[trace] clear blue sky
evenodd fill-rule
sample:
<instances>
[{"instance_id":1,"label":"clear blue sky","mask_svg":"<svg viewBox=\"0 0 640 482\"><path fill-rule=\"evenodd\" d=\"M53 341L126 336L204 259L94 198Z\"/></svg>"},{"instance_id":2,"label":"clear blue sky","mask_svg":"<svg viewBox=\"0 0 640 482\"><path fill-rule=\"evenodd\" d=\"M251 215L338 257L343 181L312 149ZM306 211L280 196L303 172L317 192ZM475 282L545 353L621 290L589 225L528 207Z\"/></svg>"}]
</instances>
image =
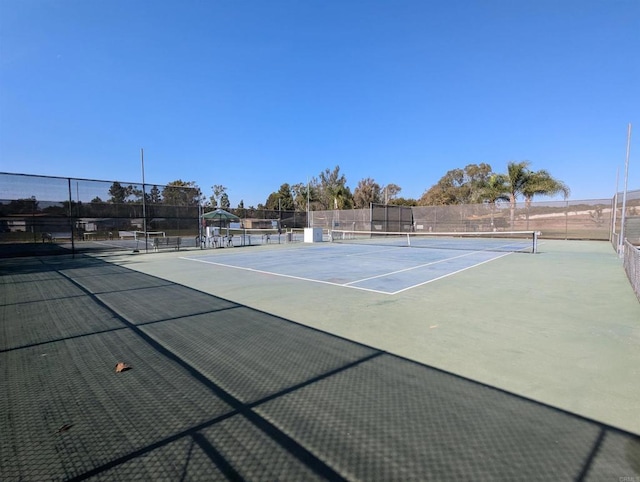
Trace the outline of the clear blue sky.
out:
<instances>
[{"instance_id":1,"label":"clear blue sky","mask_svg":"<svg viewBox=\"0 0 640 482\"><path fill-rule=\"evenodd\" d=\"M639 144L633 140L640 138L640 0L387 0L173 0L0 0L0 171L137 182L141 180L140 149L144 147L146 182L163 184L174 180L195 181L209 197L212 184L225 185L233 208L243 199L245 206L261 204L284 183L295 184L339 165L352 192L362 178L370 177L380 184L395 183L402 188L400 196L418 198L449 170L472 163L489 162L495 171L504 171L509 160L531 160L533 169L546 169L570 186L573 200L613 196L617 169L624 173L627 125L633 123L629 188L640 188Z\"/></svg>"}]
</instances>

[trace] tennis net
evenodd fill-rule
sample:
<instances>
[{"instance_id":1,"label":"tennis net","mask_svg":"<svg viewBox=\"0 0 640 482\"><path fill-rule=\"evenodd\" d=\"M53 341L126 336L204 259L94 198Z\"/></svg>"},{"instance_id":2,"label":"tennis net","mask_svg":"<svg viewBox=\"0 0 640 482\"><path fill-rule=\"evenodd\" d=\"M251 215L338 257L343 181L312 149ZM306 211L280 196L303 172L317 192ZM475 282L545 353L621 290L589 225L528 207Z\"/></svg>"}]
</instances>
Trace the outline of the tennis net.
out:
<instances>
[{"instance_id":1,"label":"tennis net","mask_svg":"<svg viewBox=\"0 0 640 482\"><path fill-rule=\"evenodd\" d=\"M163 231L146 231L148 232L140 231L132 231L135 240L143 240L148 237L149 238L162 238L166 237L166 233Z\"/></svg>"},{"instance_id":2,"label":"tennis net","mask_svg":"<svg viewBox=\"0 0 640 482\"><path fill-rule=\"evenodd\" d=\"M453 233L413 232L352 231L346 230L332 230L329 235L332 243L359 244L378 246L387 246L444 249L455 249L473 251L486 251L535 253L537 249L537 239L539 233L532 231L488 232L457 232Z\"/></svg>"},{"instance_id":3,"label":"tennis net","mask_svg":"<svg viewBox=\"0 0 640 482\"><path fill-rule=\"evenodd\" d=\"M276 228L267 228L263 229L255 228L245 228L239 229L235 228L229 230L229 234L233 235L233 239L239 240L233 242L243 246L250 246L272 244L279 244L297 242L303 241L303 230L279 230Z\"/></svg>"}]
</instances>

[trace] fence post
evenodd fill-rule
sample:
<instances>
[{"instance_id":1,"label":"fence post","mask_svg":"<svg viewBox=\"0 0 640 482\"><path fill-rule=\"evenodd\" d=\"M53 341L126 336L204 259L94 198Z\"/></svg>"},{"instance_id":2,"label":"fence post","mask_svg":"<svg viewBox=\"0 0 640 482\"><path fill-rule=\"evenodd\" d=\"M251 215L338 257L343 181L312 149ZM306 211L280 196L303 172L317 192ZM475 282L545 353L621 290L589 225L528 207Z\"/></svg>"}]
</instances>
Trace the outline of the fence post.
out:
<instances>
[{"instance_id":1,"label":"fence post","mask_svg":"<svg viewBox=\"0 0 640 482\"><path fill-rule=\"evenodd\" d=\"M68 188L69 210L69 221L71 232L72 256L75 259L75 237L73 217L72 210L72 197L71 178L67 178L68 182Z\"/></svg>"}]
</instances>

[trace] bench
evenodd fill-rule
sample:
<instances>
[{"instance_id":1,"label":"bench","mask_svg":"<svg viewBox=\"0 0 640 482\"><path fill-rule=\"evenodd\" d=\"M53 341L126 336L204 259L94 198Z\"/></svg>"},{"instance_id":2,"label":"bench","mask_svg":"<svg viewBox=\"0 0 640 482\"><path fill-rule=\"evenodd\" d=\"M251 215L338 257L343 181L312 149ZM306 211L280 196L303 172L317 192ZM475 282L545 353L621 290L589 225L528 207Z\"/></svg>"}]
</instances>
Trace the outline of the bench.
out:
<instances>
[{"instance_id":1,"label":"bench","mask_svg":"<svg viewBox=\"0 0 640 482\"><path fill-rule=\"evenodd\" d=\"M179 250L181 245L181 237L158 237L153 239L153 247L154 251L158 251L159 249L170 248L174 249Z\"/></svg>"},{"instance_id":2,"label":"bench","mask_svg":"<svg viewBox=\"0 0 640 482\"><path fill-rule=\"evenodd\" d=\"M53 232L51 233L41 233L42 240L43 244L45 242L54 242L63 239L67 239L71 240L73 236L71 232Z\"/></svg>"}]
</instances>

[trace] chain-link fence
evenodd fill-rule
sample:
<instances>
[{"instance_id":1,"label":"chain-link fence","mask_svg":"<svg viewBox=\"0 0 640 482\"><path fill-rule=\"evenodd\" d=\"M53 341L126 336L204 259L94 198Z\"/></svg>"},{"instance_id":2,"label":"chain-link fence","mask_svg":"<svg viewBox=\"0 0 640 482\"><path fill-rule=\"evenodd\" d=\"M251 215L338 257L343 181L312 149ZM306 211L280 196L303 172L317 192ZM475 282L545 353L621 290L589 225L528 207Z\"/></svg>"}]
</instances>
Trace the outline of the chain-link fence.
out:
<instances>
[{"instance_id":1,"label":"chain-link fence","mask_svg":"<svg viewBox=\"0 0 640 482\"><path fill-rule=\"evenodd\" d=\"M283 230L304 229L307 225L307 213L298 211L276 210L264 210L244 208L225 208L225 210L239 217L242 221L244 228L255 228L259 229L274 228L279 228Z\"/></svg>"},{"instance_id":2,"label":"chain-link fence","mask_svg":"<svg viewBox=\"0 0 640 482\"><path fill-rule=\"evenodd\" d=\"M627 240L625 240L624 247L624 262L623 260L624 267L633 289L640 302L640 248L633 245Z\"/></svg>"},{"instance_id":3,"label":"chain-link fence","mask_svg":"<svg viewBox=\"0 0 640 482\"><path fill-rule=\"evenodd\" d=\"M640 189L626 192L626 196L620 193L614 197L614 204L616 208L613 215L611 241L614 249L619 255L623 257L623 265L632 287L640 302Z\"/></svg>"},{"instance_id":4,"label":"chain-link fence","mask_svg":"<svg viewBox=\"0 0 640 482\"><path fill-rule=\"evenodd\" d=\"M451 232L530 231L539 231L542 238L567 239L583 239L606 240L610 239L613 205L610 199L540 202L519 202L512 205L508 203L491 203L467 205L437 206L422 206L413 208L416 231Z\"/></svg>"},{"instance_id":5,"label":"chain-link fence","mask_svg":"<svg viewBox=\"0 0 640 482\"><path fill-rule=\"evenodd\" d=\"M335 229L341 229L365 231L371 230L371 209L353 209L351 210L340 210L312 211L309 213L310 223L310 227L322 228L326 232Z\"/></svg>"},{"instance_id":6,"label":"chain-link fence","mask_svg":"<svg viewBox=\"0 0 640 482\"><path fill-rule=\"evenodd\" d=\"M3 254L72 253L90 250L147 249L147 232L164 237L175 236L196 239L199 227L199 190L186 186L140 184L119 182L0 173L0 184L2 191L0 202L0 238Z\"/></svg>"},{"instance_id":7,"label":"chain-link fence","mask_svg":"<svg viewBox=\"0 0 640 482\"><path fill-rule=\"evenodd\" d=\"M0 242L5 255L10 255L13 247L32 255L37 244L39 250L73 252L91 249L130 249L132 245L122 242L133 239L136 247L140 247L140 232L161 236L180 236L195 246L201 227L200 190L184 186L145 184L0 173ZM507 202L464 205L410 207L375 205L367 209L313 211L309 212L234 208L227 209L240 218L245 228L277 228L286 231L318 226L326 231L330 229L433 232L462 232L528 230L540 231L542 238L610 240L617 248L622 219L622 195L612 199L539 202L519 202L513 205ZM640 245L640 190L627 192L625 216L625 237L633 244Z\"/></svg>"},{"instance_id":8,"label":"chain-link fence","mask_svg":"<svg viewBox=\"0 0 640 482\"><path fill-rule=\"evenodd\" d=\"M633 245L640 246L640 190L627 191L626 197L621 193L614 197L614 204L617 205L613 215L612 226L612 242L616 250L620 250L625 238ZM624 229L622 229L622 224L624 220Z\"/></svg>"},{"instance_id":9,"label":"chain-link fence","mask_svg":"<svg viewBox=\"0 0 640 482\"><path fill-rule=\"evenodd\" d=\"M371 204L371 231L394 232L408 232L413 231L414 226L413 221L413 215L411 207L404 206L377 204Z\"/></svg>"},{"instance_id":10,"label":"chain-link fence","mask_svg":"<svg viewBox=\"0 0 640 482\"><path fill-rule=\"evenodd\" d=\"M391 210L375 205L373 209L314 211L310 213L311 226L320 227L326 230L335 229L383 231L448 232L536 231L540 231L542 238L609 240L611 236L613 215L613 202L610 198L593 200L516 203L513 207L508 203L435 206L416 206L412 207L388 206L398 209ZM633 203L628 203L626 212L633 212Z\"/></svg>"}]
</instances>

